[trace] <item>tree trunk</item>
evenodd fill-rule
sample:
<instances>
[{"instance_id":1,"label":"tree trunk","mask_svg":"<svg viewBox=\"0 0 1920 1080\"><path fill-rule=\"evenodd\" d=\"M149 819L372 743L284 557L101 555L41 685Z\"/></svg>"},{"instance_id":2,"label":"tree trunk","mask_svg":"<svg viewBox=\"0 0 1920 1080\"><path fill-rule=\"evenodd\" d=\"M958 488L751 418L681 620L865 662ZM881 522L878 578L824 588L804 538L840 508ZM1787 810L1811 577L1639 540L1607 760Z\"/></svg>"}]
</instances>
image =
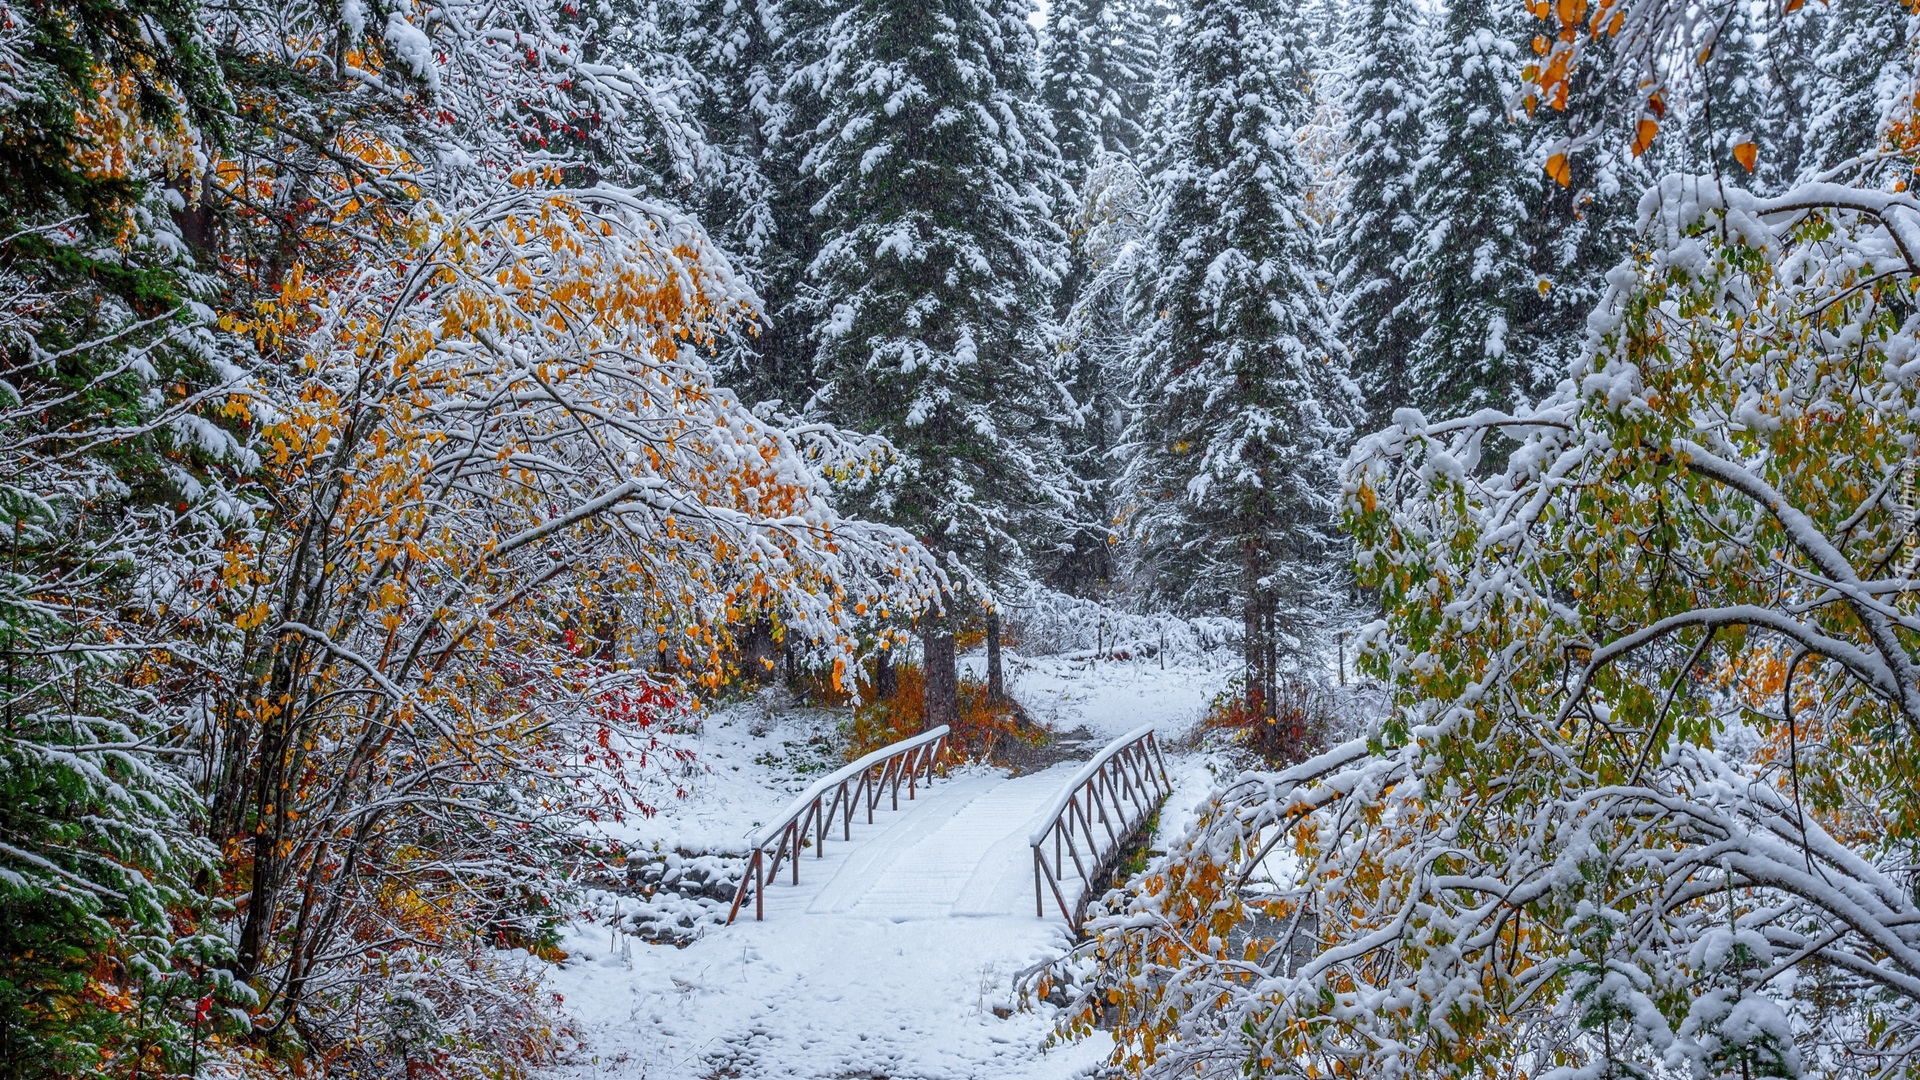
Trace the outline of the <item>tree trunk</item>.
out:
<instances>
[{"instance_id":1,"label":"tree trunk","mask_svg":"<svg viewBox=\"0 0 1920 1080\"><path fill-rule=\"evenodd\" d=\"M1006 699L1002 658L1001 622L997 611L989 611L986 618L987 679L989 700L997 703Z\"/></svg>"},{"instance_id":2,"label":"tree trunk","mask_svg":"<svg viewBox=\"0 0 1920 1080\"><path fill-rule=\"evenodd\" d=\"M954 725L959 721L957 662L955 640L951 624L944 618L934 619L930 617L923 620L921 632L925 667L924 678L924 731L943 724Z\"/></svg>"},{"instance_id":3,"label":"tree trunk","mask_svg":"<svg viewBox=\"0 0 1920 1080\"><path fill-rule=\"evenodd\" d=\"M1243 549L1243 658L1245 666L1245 703L1248 719L1255 722L1263 720L1267 713L1266 686L1268 681L1265 662L1268 652L1265 640L1263 612L1260 598L1258 553L1255 545L1247 544Z\"/></svg>"},{"instance_id":4,"label":"tree trunk","mask_svg":"<svg viewBox=\"0 0 1920 1080\"><path fill-rule=\"evenodd\" d=\"M763 615L753 619L749 624L745 638L744 659L748 680L757 683L770 679L775 671L775 645L771 620Z\"/></svg>"},{"instance_id":5,"label":"tree trunk","mask_svg":"<svg viewBox=\"0 0 1920 1080\"><path fill-rule=\"evenodd\" d=\"M875 657L874 696L875 701L888 700L895 696L897 689L897 673L894 653L890 642L884 642Z\"/></svg>"},{"instance_id":6,"label":"tree trunk","mask_svg":"<svg viewBox=\"0 0 1920 1080\"><path fill-rule=\"evenodd\" d=\"M1262 606L1264 625L1264 649L1263 666L1266 678L1264 691L1270 714L1276 716L1280 701L1277 658L1277 605L1271 596L1262 596Z\"/></svg>"}]
</instances>

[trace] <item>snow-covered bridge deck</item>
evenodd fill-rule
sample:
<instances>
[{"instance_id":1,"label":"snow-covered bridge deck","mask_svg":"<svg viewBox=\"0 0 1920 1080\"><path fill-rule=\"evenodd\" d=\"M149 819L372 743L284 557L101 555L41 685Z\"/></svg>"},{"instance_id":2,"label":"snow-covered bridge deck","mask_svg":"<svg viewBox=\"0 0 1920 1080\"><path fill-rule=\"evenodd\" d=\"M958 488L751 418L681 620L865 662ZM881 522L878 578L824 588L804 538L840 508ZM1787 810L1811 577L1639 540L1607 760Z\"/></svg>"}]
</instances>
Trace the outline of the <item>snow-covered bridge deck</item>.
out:
<instances>
[{"instance_id":1,"label":"snow-covered bridge deck","mask_svg":"<svg viewBox=\"0 0 1920 1080\"><path fill-rule=\"evenodd\" d=\"M799 915L849 915L894 921L961 916L1034 916L1031 851L1027 834L1075 767L1069 764L1018 778L980 769L961 771L922 790L910 808L879 816L873 826L856 825L851 844L829 845L827 857L816 861L809 851L801 885L773 884L766 895L770 922Z\"/></svg>"}]
</instances>

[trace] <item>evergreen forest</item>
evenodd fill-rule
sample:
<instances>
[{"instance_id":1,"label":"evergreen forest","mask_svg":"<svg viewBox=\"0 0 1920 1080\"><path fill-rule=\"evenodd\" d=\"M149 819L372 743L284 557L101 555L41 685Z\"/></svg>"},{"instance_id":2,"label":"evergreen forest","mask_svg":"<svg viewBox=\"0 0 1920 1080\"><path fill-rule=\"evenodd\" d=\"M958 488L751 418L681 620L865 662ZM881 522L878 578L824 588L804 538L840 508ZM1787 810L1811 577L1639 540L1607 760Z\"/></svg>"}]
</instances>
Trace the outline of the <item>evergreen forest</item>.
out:
<instances>
[{"instance_id":1,"label":"evergreen forest","mask_svg":"<svg viewBox=\"0 0 1920 1080\"><path fill-rule=\"evenodd\" d=\"M757 1064L603 1064L542 973L580 951L567 929L638 849L625 838L705 784L716 717L770 689L837 716L830 765L941 725L986 769L1064 736L1012 689L1048 625L1072 625L1084 664L1160 664L1191 639L1215 651L1179 825L1142 849L1008 1010L1044 1010L1034 1076L1722 1080L1920 1077L1920 496L1920 5L1899 0L215 0L0 0L0 1080L331 1077L814 1076ZM1044 1064L1097 1043L1092 1072Z\"/></svg>"}]
</instances>

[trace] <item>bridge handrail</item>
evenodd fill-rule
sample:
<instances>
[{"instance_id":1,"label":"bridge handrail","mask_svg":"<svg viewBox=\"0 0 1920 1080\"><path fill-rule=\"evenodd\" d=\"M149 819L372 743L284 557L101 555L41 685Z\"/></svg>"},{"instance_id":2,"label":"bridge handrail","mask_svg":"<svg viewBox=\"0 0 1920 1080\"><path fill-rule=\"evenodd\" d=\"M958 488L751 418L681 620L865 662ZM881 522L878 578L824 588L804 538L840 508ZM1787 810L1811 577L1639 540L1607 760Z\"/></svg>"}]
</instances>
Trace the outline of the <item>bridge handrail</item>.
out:
<instances>
[{"instance_id":1,"label":"bridge handrail","mask_svg":"<svg viewBox=\"0 0 1920 1080\"><path fill-rule=\"evenodd\" d=\"M1042 843L1076 792L1092 778L1112 756L1129 745L1154 734L1154 725L1146 724L1114 739L1098 754L1083 765L1065 784L1039 818L1045 823L1030 833L1030 846Z\"/></svg>"},{"instance_id":2,"label":"bridge handrail","mask_svg":"<svg viewBox=\"0 0 1920 1080\"><path fill-rule=\"evenodd\" d=\"M921 746L941 739L950 733L949 725L941 725L921 734L889 744L871 752L818 780L789 803L782 815L763 831L754 846L763 848L776 840L784 829L807 810L809 805L828 790L892 758Z\"/></svg>"},{"instance_id":3,"label":"bridge handrail","mask_svg":"<svg viewBox=\"0 0 1920 1080\"><path fill-rule=\"evenodd\" d=\"M900 785L906 782L909 800L915 799L922 774L930 783L936 762L945 763L949 727L943 724L920 734L879 748L819 779L789 803L781 815L756 838L726 922L732 923L751 889L755 897L755 918L764 919L764 887L779 871L782 861L790 862L793 885L799 882L799 852L811 832L817 857L823 857L829 819L840 816L845 840L851 839L851 820L857 803L864 803L869 823L880 798L890 790L894 809L898 809Z\"/></svg>"},{"instance_id":4,"label":"bridge handrail","mask_svg":"<svg viewBox=\"0 0 1920 1080\"><path fill-rule=\"evenodd\" d=\"M1045 917L1045 899L1049 888L1069 926L1078 928L1096 881L1115 867L1129 837L1140 829L1173 788L1152 725L1145 725L1113 740L1069 779L1039 819L1042 823L1029 834L1034 862L1036 917ZM1061 888L1069 855L1082 886L1075 902L1070 907ZM1087 852L1085 860L1075 838L1076 827ZM1054 856L1050 864L1045 849L1051 837ZM1104 843L1093 827L1097 820L1106 836Z\"/></svg>"}]
</instances>

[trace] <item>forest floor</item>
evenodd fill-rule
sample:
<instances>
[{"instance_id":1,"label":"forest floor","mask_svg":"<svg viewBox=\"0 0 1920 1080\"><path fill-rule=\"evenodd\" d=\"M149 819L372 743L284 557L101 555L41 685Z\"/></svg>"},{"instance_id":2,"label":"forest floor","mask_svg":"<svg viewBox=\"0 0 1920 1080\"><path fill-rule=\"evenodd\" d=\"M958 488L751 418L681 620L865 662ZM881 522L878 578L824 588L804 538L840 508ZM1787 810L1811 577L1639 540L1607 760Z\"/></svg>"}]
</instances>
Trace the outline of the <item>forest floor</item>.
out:
<instances>
[{"instance_id":1,"label":"forest floor","mask_svg":"<svg viewBox=\"0 0 1920 1080\"><path fill-rule=\"evenodd\" d=\"M1192 729L1230 672L1203 662L1161 668L1155 663L1009 655L1008 687L1036 719L1061 732L1086 732L1078 758L1020 775L981 764L958 768L898 814L882 810L872 826L856 826L852 844L828 844L825 858L805 858L798 887L785 877L768 891L764 923L747 912L725 927L724 880L690 903L600 893L562 939L568 958L549 975L581 1040L553 1080L760 1077L849 1080L1010 1080L1093 1076L1112 1046L1103 1035L1077 1044L1047 1046L1057 1016L1052 1006L1016 1007L1013 975L1070 944L1060 917L1035 918L1027 832L1061 782L1110 737L1152 722L1169 744ZM656 846L677 872L714 861L697 853L743 849L744 839L814 777L837 764L839 712L793 707L781 694L771 693L715 711L686 743L698 763L672 781L687 793L664 801L656 817L628 824L628 841ZM1176 789L1159 824L1162 837L1180 832L1211 778L1205 758L1167 746ZM681 946L648 943L628 930L671 915L682 915Z\"/></svg>"}]
</instances>

